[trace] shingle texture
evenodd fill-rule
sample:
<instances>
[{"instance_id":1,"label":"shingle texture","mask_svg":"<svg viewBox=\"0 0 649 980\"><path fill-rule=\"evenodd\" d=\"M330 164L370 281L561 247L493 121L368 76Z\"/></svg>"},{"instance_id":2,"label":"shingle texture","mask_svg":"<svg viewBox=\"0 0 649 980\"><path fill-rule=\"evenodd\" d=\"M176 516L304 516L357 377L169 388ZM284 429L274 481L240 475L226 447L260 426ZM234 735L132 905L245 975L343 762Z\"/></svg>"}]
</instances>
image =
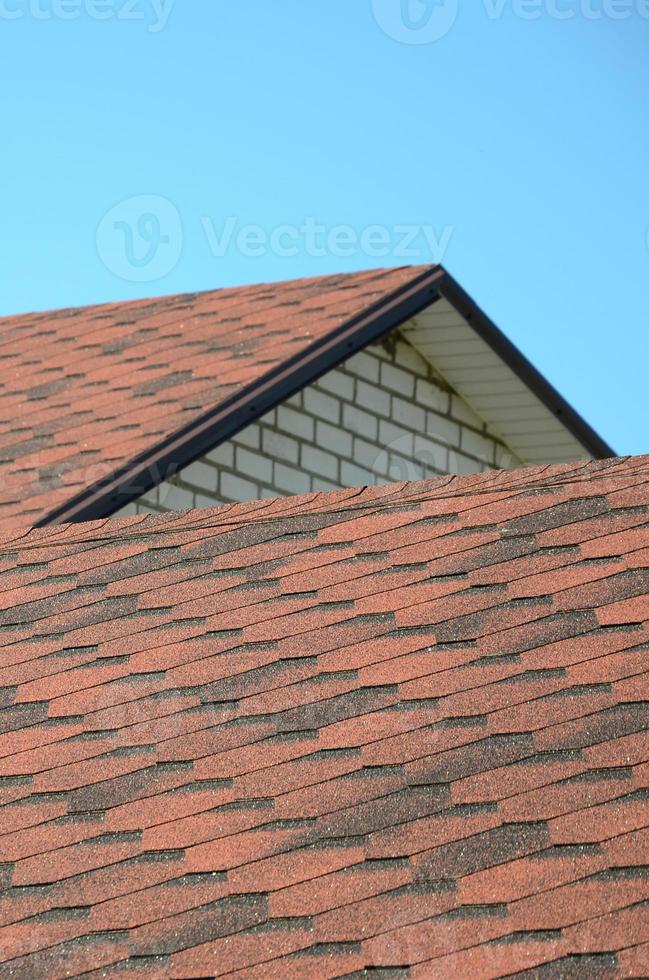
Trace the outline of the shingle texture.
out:
<instances>
[{"instance_id":1,"label":"shingle texture","mask_svg":"<svg viewBox=\"0 0 649 980\"><path fill-rule=\"evenodd\" d=\"M199 416L260 381L291 358L327 337L343 324L420 276L421 266L223 290L213 292L0 319L0 527L34 525L75 496L165 440Z\"/></svg>"},{"instance_id":2,"label":"shingle texture","mask_svg":"<svg viewBox=\"0 0 649 980\"><path fill-rule=\"evenodd\" d=\"M649 457L465 477L240 505L213 510L51 527L8 538L0 548L0 774L0 976L61 978L69 976L294 978L574 978L647 976L649 966Z\"/></svg>"}]
</instances>

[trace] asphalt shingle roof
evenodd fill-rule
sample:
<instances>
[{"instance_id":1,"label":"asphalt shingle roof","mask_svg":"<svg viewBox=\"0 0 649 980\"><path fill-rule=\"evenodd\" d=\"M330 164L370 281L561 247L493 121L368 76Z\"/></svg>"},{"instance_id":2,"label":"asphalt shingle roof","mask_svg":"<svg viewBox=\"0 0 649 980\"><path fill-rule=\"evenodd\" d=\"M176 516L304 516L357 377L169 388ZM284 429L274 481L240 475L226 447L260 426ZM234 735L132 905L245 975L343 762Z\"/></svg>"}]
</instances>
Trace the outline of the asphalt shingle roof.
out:
<instances>
[{"instance_id":1,"label":"asphalt shingle roof","mask_svg":"<svg viewBox=\"0 0 649 980\"><path fill-rule=\"evenodd\" d=\"M367 977L636 977L648 973L649 943L649 456L267 501L214 510L104 521L17 533L0 547L0 977L106 976L282 978Z\"/></svg>"},{"instance_id":2,"label":"asphalt shingle roof","mask_svg":"<svg viewBox=\"0 0 649 980\"><path fill-rule=\"evenodd\" d=\"M341 326L420 278L426 267L409 267L254 286L0 319L0 528L35 525L84 491L170 438L206 412L225 405L239 393L256 386L287 363L335 333Z\"/></svg>"}]
</instances>

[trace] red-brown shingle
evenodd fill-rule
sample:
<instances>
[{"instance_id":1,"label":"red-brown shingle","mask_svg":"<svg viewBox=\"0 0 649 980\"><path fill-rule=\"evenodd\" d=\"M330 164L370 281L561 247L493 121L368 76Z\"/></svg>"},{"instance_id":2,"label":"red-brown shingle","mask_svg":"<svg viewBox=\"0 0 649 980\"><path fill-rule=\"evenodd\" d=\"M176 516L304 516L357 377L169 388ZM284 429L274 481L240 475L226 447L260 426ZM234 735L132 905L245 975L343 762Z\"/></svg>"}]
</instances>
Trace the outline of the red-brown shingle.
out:
<instances>
[{"instance_id":1,"label":"red-brown shingle","mask_svg":"<svg viewBox=\"0 0 649 980\"><path fill-rule=\"evenodd\" d=\"M156 299L0 319L0 364L4 383L0 388L0 524L4 528L35 525L78 495L171 437L248 386L253 386L369 308L422 277L423 266L236 288Z\"/></svg>"},{"instance_id":2,"label":"red-brown shingle","mask_svg":"<svg viewBox=\"0 0 649 980\"><path fill-rule=\"evenodd\" d=\"M649 970L649 570L646 560L648 457L314 495L155 518L140 517L16 532L0 548L0 951L0 974L21 977L78 975L287 977L396 976L638 977Z\"/></svg>"}]
</instances>

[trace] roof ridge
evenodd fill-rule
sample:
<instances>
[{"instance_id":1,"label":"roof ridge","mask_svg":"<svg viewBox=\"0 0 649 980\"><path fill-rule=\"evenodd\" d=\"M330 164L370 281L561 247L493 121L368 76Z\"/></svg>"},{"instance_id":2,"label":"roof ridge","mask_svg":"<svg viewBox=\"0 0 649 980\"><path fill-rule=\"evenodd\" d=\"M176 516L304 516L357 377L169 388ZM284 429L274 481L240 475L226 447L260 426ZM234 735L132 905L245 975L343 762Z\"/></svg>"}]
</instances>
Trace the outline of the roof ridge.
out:
<instances>
[{"instance_id":1,"label":"roof ridge","mask_svg":"<svg viewBox=\"0 0 649 980\"><path fill-rule=\"evenodd\" d=\"M511 491L512 496L538 489L553 489L585 482L592 486L593 482L609 480L622 469L630 475L645 474L649 477L649 455L645 455L538 466L514 470L497 470L463 476L449 475L423 481L414 481L306 494L232 504L211 508L114 518L110 517L88 522L55 524L23 530L17 537L0 538L0 554L56 542L56 538L64 538L66 543L100 541L114 536L112 532L118 532L122 541L153 533L178 532L184 530L202 530L256 523L269 523L345 509L357 513L367 510L384 511L403 504L415 504L422 501L486 496L498 491ZM184 516L204 514L204 520L183 525ZM215 515L216 521L211 521L209 515ZM78 529L78 534L71 533L71 529ZM94 530L98 536L90 536Z\"/></svg>"}]
</instances>

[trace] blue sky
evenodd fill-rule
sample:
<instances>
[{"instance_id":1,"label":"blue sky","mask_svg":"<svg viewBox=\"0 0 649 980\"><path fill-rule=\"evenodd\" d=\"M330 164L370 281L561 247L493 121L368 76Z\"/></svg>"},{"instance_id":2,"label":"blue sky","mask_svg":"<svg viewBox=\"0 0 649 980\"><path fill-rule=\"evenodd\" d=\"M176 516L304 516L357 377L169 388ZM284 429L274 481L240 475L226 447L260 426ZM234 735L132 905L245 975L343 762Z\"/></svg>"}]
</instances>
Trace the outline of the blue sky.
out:
<instances>
[{"instance_id":1,"label":"blue sky","mask_svg":"<svg viewBox=\"0 0 649 980\"><path fill-rule=\"evenodd\" d=\"M0 0L0 31L2 232L0 236L1 314L440 259L528 357L619 452L649 452L647 367L649 314L649 0L332 0L319 4L296 0Z\"/></svg>"}]
</instances>

